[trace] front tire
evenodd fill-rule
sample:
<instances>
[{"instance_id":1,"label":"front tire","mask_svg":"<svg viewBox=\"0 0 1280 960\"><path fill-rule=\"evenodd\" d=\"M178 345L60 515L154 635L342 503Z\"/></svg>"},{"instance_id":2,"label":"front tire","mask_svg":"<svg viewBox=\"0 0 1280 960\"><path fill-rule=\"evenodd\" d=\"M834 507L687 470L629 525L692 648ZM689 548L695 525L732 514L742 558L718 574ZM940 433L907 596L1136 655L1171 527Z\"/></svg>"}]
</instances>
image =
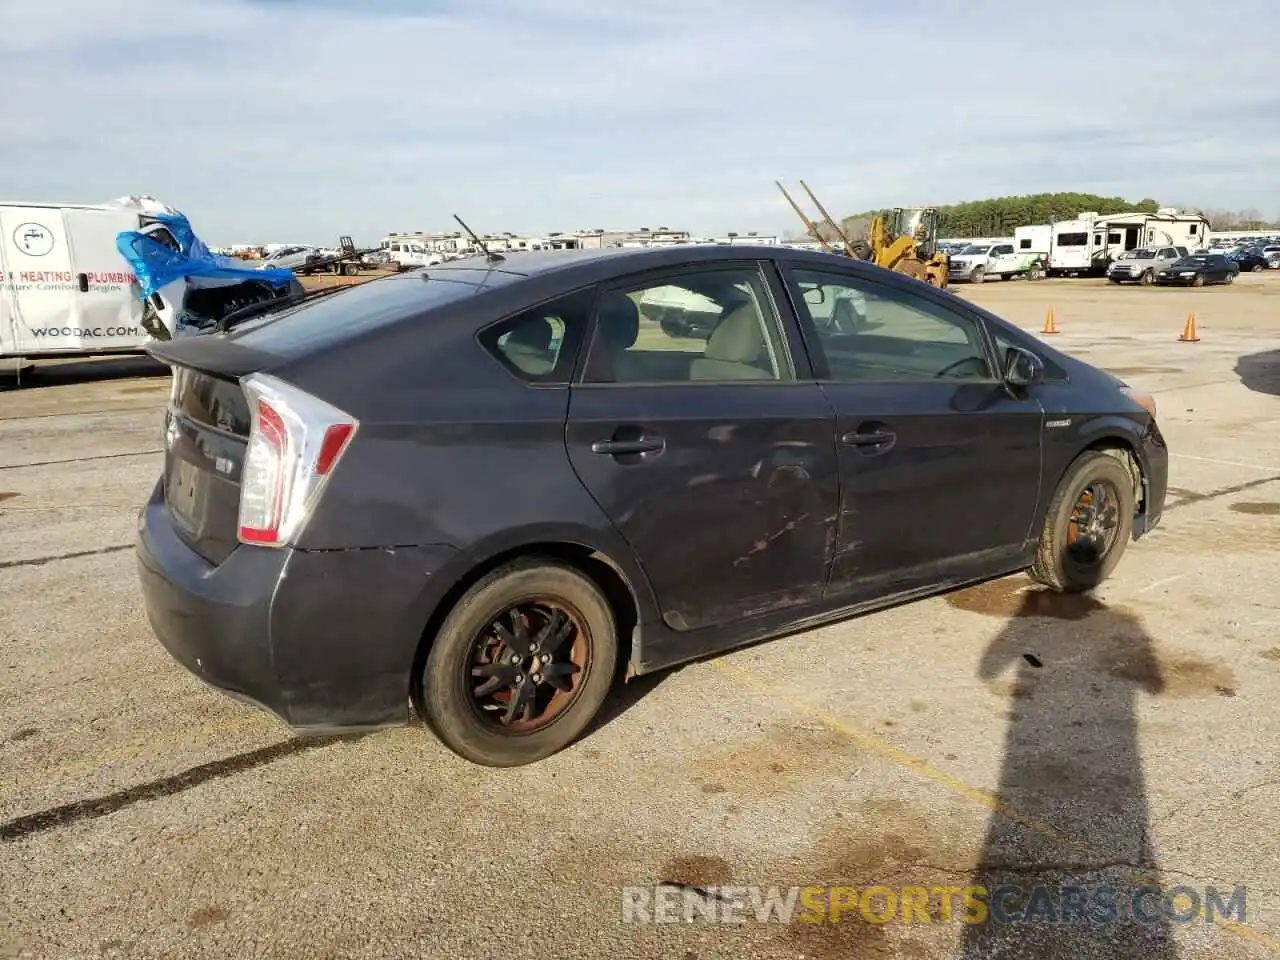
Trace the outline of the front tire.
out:
<instances>
[{"instance_id":1,"label":"front tire","mask_svg":"<svg viewBox=\"0 0 1280 960\"><path fill-rule=\"evenodd\" d=\"M495 767L522 766L550 756L576 740L588 727L607 697L614 677L618 647L615 617L606 598L593 582L577 570L549 559L525 558L495 570L476 583L451 610L435 638L423 670L419 708L440 740L455 753L477 764Z\"/></svg>"},{"instance_id":2,"label":"front tire","mask_svg":"<svg viewBox=\"0 0 1280 960\"><path fill-rule=\"evenodd\" d=\"M1061 481L1048 507L1037 554L1030 573L1033 579L1056 590L1067 592L1083 592L1098 586L1113 572L1132 536L1135 505L1134 480L1127 466L1117 457L1098 451L1089 451L1077 458Z\"/></svg>"},{"instance_id":3,"label":"front tire","mask_svg":"<svg viewBox=\"0 0 1280 960\"><path fill-rule=\"evenodd\" d=\"M1154 281L1154 272L1150 269L1146 269L1141 276L1141 285L1152 285Z\"/></svg>"},{"instance_id":4,"label":"front tire","mask_svg":"<svg viewBox=\"0 0 1280 960\"><path fill-rule=\"evenodd\" d=\"M985 274L983 267L976 267L970 276L970 282L974 284L979 284L983 283Z\"/></svg>"}]
</instances>

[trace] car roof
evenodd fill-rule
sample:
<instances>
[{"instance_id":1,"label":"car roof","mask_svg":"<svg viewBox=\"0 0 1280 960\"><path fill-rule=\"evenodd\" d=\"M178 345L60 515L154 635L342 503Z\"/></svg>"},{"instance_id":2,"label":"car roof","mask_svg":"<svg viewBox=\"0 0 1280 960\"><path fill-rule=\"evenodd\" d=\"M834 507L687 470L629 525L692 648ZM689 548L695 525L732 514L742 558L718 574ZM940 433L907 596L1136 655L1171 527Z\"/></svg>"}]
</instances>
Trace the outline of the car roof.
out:
<instances>
[{"instance_id":1,"label":"car roof","mask_svg":"<svg viewBox=\"0 0 1280 960\"><path fill-rule=\"evenodd\" d=\"M498 254L503 259L486 262L481 253L447 262L431 269L431 276L440 276L447 271L489 272L518 277L532 277L556 272L577 273L596 279L603 275L720 260L757 260L762 259L813 260L817 263L858 263L846 257L782 246L734 244L672 244L653 247L534 251L520 251Z\"/></svg>"},{"instance_id":2,"label":"car roof","mask_svg":"<svg viewBox=\"0 0 1280 960\"><path fill-rule=\"evenodd\" d=\"M560 251L522 251L489 261L482 254L422 267L347 288L340 294L293 306L249 320L222 337L249 361L248 352L275 355L275 361L297 360L305 355L317 356L376 329L385 330L402 323L417 324L416 318L445 306L452 311L484 294L499 297L498 305L519 306L523 302L563 295L579 288L658 270L709 263L775 260L813 269L834 268L857 272L882 285L909 286L920 282L903 274L843 256L778 246L683 244L659 247ZM493 319L488 307L466 320L457 320L467 326ZM165 347L165 355L201 351L197 348Z\"/></svg>"}]
</instances>

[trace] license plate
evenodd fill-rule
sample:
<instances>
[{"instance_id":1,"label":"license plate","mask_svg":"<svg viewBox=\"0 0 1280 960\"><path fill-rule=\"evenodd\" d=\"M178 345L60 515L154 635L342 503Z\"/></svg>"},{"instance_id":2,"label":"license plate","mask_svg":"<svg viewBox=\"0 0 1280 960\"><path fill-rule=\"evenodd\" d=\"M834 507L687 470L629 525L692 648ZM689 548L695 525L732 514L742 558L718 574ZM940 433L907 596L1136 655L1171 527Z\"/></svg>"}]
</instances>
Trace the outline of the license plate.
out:
<instances>
[{"instance_id":1,"label":"license plate","mask_svg":"<svg viewBox=\"0 0 1280 960\"><path fill-rule=\"evenodd\" d=\"M198 511L201 485L208 480L202 476L203 472L195 465L179 457L171 456L166 486L166 499L173 513L181 520L192 526Z\"/></svg>"}]
</instances>

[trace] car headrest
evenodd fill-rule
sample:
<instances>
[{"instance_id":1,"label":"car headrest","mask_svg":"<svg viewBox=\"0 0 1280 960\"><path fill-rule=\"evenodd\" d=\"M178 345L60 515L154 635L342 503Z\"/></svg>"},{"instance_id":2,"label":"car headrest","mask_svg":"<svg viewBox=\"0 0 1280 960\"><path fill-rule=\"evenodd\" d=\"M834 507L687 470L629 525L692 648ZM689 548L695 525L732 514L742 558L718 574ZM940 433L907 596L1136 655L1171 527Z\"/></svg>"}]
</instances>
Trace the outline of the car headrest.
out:
<instances>
[{"instance_id":1,"label":"car headrest","mask_svg":"<svg viewBox=\"0 0 1280 960\"><path fill-rule=\"evenodd\" d=\"M843 332L853 332L859 328L863 319L852 300L847 297L841 297L836 300L833 307L832 320L832 325Z\"/></svg>"},{"instance_id":2,"label":"car headrest","mask_svg":"<svg viewBox=\"0 0 1280 960\"><path fill-rule=\"evenodd\" d=\"M553 332L550 322L545 318L538 318L537 320L521 322L509 333L507 343L537 350L549 350L553 337Z\"/></svg>"},{"instance_id":3,"label":"car headrest","mask_svg":"<svg viewBox=\"0 0 1280 960\"><path fill-rule=\"evenodd\" d=\"M634 301L623 293L611 292L605 295L600 304L598 314L598 326L600 334L613 349L627 349L635 343L639 333L639 311Z\"/></svg>"},{"instance_id":4,"label":"car headrest","mask_svg":"<svg viewBox=\"0 0 1280 960\"><path fill-rule=\"evenodd\" d=\"M758 360L764 342L758 315L753 304L748 303L731 312L717 325L708 342L704 354L705 358L737 363L752 364Z\"/></svg>"}]
</instances>

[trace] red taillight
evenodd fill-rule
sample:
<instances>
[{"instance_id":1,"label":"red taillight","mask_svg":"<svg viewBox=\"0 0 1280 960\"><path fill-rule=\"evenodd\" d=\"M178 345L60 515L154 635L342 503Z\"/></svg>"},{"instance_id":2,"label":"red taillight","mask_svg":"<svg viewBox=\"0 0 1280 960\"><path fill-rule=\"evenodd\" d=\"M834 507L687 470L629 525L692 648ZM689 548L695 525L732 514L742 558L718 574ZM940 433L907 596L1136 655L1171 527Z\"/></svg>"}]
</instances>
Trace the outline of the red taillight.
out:
<instances>
[{"instance_id":1,"label":"red taillight","mask_svg":"<svg viewBox=\"0 0 1280 960\"><path fill-rule=\"evenodd\" d=\"M320 447L314 470L315 474L319 476L326 476L342 452L354 431L354 424L347 423L330 426L326 431Z\"/></svg>"},{"instance_id":2,"label":"red taillight","mask_svg":"<svg viewBox=\"0 0 1280 960\"><path fill-rule=\"evenodd\" d=\"M326 482L359 427L357 422L341 411L291 385L270 376L255 374L241 382L252 405L254 416L241 474L239 538L242 542L276 547L292 541L304 526Z\"/></svg>"},{"instance_id":3,"label":"red taillight","mask_svg":"<svg viewBox=\"0 0 1280 960\"><path fill-rule=\"evenodd\" d=\"M242 477L240 539L252 543L273 543L277 541L284 497L285 469L288 440L288 430L281 415L263 400L258 403L256 428L247 451Z\"/></svg>"}]
</instances>

